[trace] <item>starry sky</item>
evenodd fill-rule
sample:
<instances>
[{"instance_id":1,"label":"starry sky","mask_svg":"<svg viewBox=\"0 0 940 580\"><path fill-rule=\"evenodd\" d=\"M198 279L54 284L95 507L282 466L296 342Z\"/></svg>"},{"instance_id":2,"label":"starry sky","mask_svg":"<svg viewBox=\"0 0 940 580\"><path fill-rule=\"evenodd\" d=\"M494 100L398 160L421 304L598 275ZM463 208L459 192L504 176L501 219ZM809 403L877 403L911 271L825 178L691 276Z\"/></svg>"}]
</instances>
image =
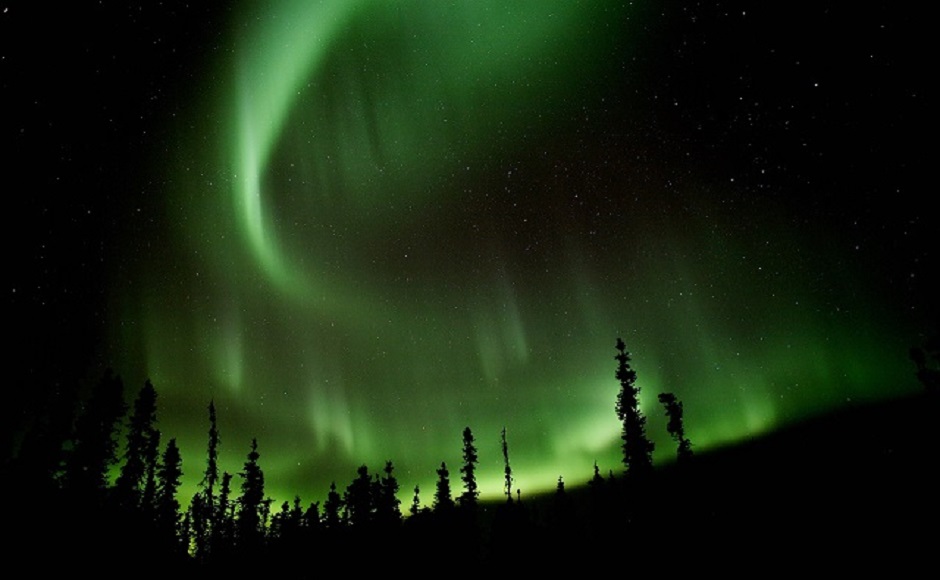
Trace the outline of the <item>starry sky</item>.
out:
<instances>
[{"instance_id":1,"label":"starry sky","mask_svg":"<svg viewBox=\"0 0 940 580\"><path fill-rule=\"evenodd\" d=\"M482 497L502 494L501 428L506 427L515 485L525 494L586 482L594 469L621 471L614 344L622 336L632 356L657 463L675 457L657 394L672 391L684 404L686 433L699 453L857 402L874 401L918 390L907 352L936 327L936 211L928 209L928 105L927 20L921 9L889 3L787 2L480 2L282 0L205 7L192 3L6 3L0 7L0 82L4 95L5 176L11 334L10 426L15 430L51 394L95 382L107 366L124 377L129 402L148 377L159 391L158 423L165 440L176 437L183 454L186 494L192 493L204 467L209 400L218 407L222 468L236 474L256 436L270 497L321 502L333 480L343 489L364 463L375 473L392 459L406 499L416 484L430 503L438 465L447 462L457 490L463 427L476 434Z\"/></svg>"}]
</instances>

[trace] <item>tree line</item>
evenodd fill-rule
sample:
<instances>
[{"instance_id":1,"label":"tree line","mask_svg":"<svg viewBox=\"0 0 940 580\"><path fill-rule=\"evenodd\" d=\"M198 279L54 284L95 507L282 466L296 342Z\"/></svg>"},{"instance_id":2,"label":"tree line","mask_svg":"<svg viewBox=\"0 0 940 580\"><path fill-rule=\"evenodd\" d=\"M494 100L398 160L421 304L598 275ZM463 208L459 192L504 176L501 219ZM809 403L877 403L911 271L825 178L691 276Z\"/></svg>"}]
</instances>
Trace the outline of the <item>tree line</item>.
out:
<instances>
[{"instance_id":1,"label":"tree line","mask_svg":"<svg viewBox=\"0 0 940 580\"><path fill-rule=\"evenodd\" d=\"M603 477L596 463L586 496L572 497L560 475L554 494L535 505L527 505L514 485L506 429L501 430L505 501L482 503L475 473L480 459L471 427L463 429L459 492L452 489L448 464L441 462L430 507L422 505L418 486L405 515L399 501L400 486L391 460L374 474L363 464L346 487L331 483L324 502L303 503L299 496L276 507L266 493L258 441L253 439L239 474L219 470L220 436L214 402L209 401L207 451L198 489L184 510L178 498L184 464L175 438L162 443L157 423L157 390L148 379L128 410L122 379L108 370L86 400L78 403L74 419L67 421L70 401L60 401L24 438L10 474L18 480L20 488L40 495L44 508L21 507L21 516L34 522L57 520L59 533L44 533L52 553L71 545L74 558L93 557L114 551L134 553L167 567L212 567L219 569L264 563L268 566L302 561L313 546L323 554L348 557L364 552L379 558L404 555L418 546L433 553L461 559L468 567L517 555L519 538L536 539L544 546L598 545L611 541L610 525L620 529L629 542L640 542L622 522L643 522L645 534L654 521L656 529L676 533L692 510L680 503L681 491L659 484L657 514L639 497L652 489L645 485L654 474L653 443L648 437L630 354L621 338L616 339L615 376L621 386L614 407L621 424L623 475ZM676 445L676 470L693 462L692 442L685 435L682 403L672 392L657 395L667 418L667 429ZM936 380L920 351L911 351L920 379L932 391ZM123 445L117 439L126 421ZM110 473L119 466L112 484Z\"/></svg>"}]
</instances>

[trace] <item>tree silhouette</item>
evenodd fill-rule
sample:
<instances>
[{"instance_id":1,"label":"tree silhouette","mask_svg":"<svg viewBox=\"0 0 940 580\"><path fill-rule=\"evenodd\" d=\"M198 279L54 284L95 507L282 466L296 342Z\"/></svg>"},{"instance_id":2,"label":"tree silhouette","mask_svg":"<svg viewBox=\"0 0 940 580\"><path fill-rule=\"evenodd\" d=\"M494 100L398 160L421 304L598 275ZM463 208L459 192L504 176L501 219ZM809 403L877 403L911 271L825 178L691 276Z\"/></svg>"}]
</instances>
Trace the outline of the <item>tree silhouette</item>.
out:
<instances>
[{"instance_id":1,"label":"tree silhouette","mask_svg":"<svg viewBox=\"0 0 940 580\"><path fill-rule=\"evenodd\" d=\"M264 492L264 474L258 462L260 457L257 447L257 439L253 437L250 451L244 464L243 469L239 474L242 478L241 495L238 500L237 537L237 542L240 548L246 550L245 555L260 550L264 537L264 523L266 519L265 511L267 507Z\"/></svg>"},{"instance_id":2,"label":"tree silhouette","mask_svg":"<svg viewBox=\"0 0 940 580\"><path fill-rule=\"evenodd\" d=\"M595 461L593 467L593 473L592 477L588 482L589 485L595 488L601 487L605 482L603 477L600 473L599 467L596 460Z\"/></svg>"},{"instance_id":3,"label":"tree silhouette","mask_svg":"<svg viewBox=\"0 0 940 580\"><path fill-rule=\"evenodd\" d=\"M472 509L476 507L479 495L479 492L475 476L476 465L478 462L477 450L474 443L474 438L470 427L468 425L463 432L463 464L460 470L462 474L461 478L464 485L464 490L458 499L460 506L465 509Z\"/></svg>"},{"instance_id":4,"label":"tree silhouette","mask_svg":"<svg viewBox=\"0 0 940 580\"><path fill-rule=\"evenodd\" d=\"M303 521L303 527L308 531L308 536L312 536L319 531L320 523L319 502L312 502L304 512Z\"/></svg>"},{"instance_id":5,"label":"tree silhouette","mask_svg":"<svg viewBox=\"0 0 940 580\"><path fill-rule=\"evenodd\" d=\"M109 369L95 387L89 400L82 405L82 411L78 418L72 438L72 445L67 457L63 485L67 490L84 495L88 498L102 499L109 484L108 474L111 468L117 461L117 443L115 438L118 424L126 409L123 397L123 381Z\"/></svg>"},{"instance_id":6,"label":"tree silhouette","mask_svg":"<svg viewBox=\"0 0 940 580\"><path fill-rule=\"evenodd\" d=\"M412 502L409 509L409 514L412 516L417 516L421 512L420 499L420 489L418 485L415 485L413 492L413 497Z\"/></svg>"},{"instance_id":7,"label":"tree silhouette","mask_svg":"<svg viewBox=\"0 0 940 580\"><path fill-rule=\"evenodd\" d=\"M668 418L667 429L671 436L677 442L677 462L683 463L689 460L692 456L692 446L690 441L685 437L683 421L683 406L673 393L660 393L658 396L659 401L664 405L666 414Z\"/></svg>"},{"instance_id":8,"label":"tree silhouette","mask_svg":"<svg viewBox=\"0 0 940 580\"><path fill-rule=\"evenodd\" d=\"M449 479L449 472L444 461L436 472L438 477L433 503L433 508L435 512L442 513L450 511L454 506Z\"/></svg>"},{"instance_id":9,"label":"tree silhouette","mask_svg":"<svg viewBox=\"0 0 940 580\"><path fill-rule=\"evenodd\" d=\"M231 549L235 535L235 512L236 504L232 499L232 492L231 483L234 475L224 471L221 476L217 504L213 518L213 524L209 534L209 551L214 557L223 558Z\"/></svg>"},{"instance_id":10,"label":"tree silhouette","mask_svg":"<svg viewBox=\"0 0 940 580\"><path fill-rule=\"evenodd\" d=\"M196 556L200 558L206 558L210 555L212 544L218 544L216 525L218 509L215 488L219 478L218 457L220 441L214 400L210 400L208 408L209 424L206 468L200 484L199 499L192 501L190 507L194 549Z\"/></svg>"},{"instance_id":11,"label":"tree silhouette","mask_svg":"<svg viewBox=\"0 0 940 580\"><path fill-rule=\"evenodd\" d=\"M168 443L162 457L157 473L157 478L154 519L158 534L162 538L169 540L173 551L181 551L186 547L179 543L178 538L180 523L180 505L176 496L181 483L183 473L181 455L176 443L176 439L172 438Z\"/></svg>"},{"instance_id":12,"label":"tree silhouette","mask_svg":"<svg viewBox=\"0 0 940 580\"><path fill-rule=\"evenodd\" d=\"M357 470L357 476L346 489L344 500L347 521L352 528L361 530L366 528L373 520L375 509L372 480L369 474L367 466L363 464Z\"/></svg>"},{"instance_id":13,"label":"tree silhouette","mask_svg":"<svg viewBox=\"0 0 940 580\"><path fill-rule=\"evenodd\" d=\"M379 525L386 528L398 526L401 522L401 517L400 502L398 495L400 487L398 482L394 475L394 467L392 461L387 460L383 471L384 475L379 482L378 492L375 499L376 505L376 520Z\"/></svg>"},{"instance_id":14,"label":"tree silhouette","mask_svg":"<svg viewBox=\"0 0 940 580\"><path fill-rule=\"evenodd\" d=\"M214 512L216 506L214 492L219 477L218 458L220 439L217 424L217 419L215 406L213 399L208 407L210 426L208 434L207 459L206 469L203 477L202 484L207 505L210 513Z\"/></svg>"},{"instance_id":15,"label":"tree silhouette","mask_svg":"<svg viewBox=\"0 0 940 580\"><path fill-rule=\"evenodd\" d=\"M620 383L621 387L616 403L617 416L622 421L623 462L629 475L635 478L647 475L652 469L652 455L654 448L653 442L648 439L645 432L646 419L639 409L639 398L640 388L635 386L636 378L636 373L629 364L631 359L623 341L618 337L616 345L618 353L615 358L618 362L617 370L615 376Z\"/></svg>"},{"instance_id":16,"label":"tree silhouette","mask_svg":"<svg viewBox=\"0 0 940 580\"><path fill-rule=\"evenodd\" d=\"M343 523L341 516L343 509L343 502L342 498L338 492L337 487L335 482L331 482L330 488L324 506L324 516L323 521L325 526L328 531L334 531L338 530L342 527Z\"/></svg>"},{"instance_id":17,"label":"tree silhouette","mask_svg":"<svg viewBox=\"0 0 940 580\"><path fill-rule=\"evenodd\" d=\"M272 539L276 541L283 547L293 546L299 540L304 522L304 511L301 505L301 500L299 496L295 496L292 504L286 501L281 504L280 509L272 518L270 534Z\"/></svg>"},{"instance_id":18,"label":"tree silhouette","mask_svg":"<svg viewBox=\"0 0 940 580\"><path fill-rule=\"evenodd\" d=\"M125 460L115 486L115 493L120 504L128 508L146 508L150 506L153 499L160 433L155 426L157 419L157 393L151 382L147 380L141 389L134 403L134 409L130 418L126 445Z\"/></svg>"},{"instance_id":19,"label":"tree silhouette","mask_svg":"<svg viewBox=\"0 0 940 580\"><path fill-rule=\"evenodd\" d=\"M504 426L501 432L501 445L504 462L504 492L507 498L507 503L512 503L512 487L513 481L512 472L509 459L507 436L506 428Z\"/></svg>"},{"instance_id":20,"label":"tree silhouette","mask_svg":"<svg viewBox=\"0 0 940 580\"><path fill-rule=\"evenodd\" d=\"M208 541L209 537L208 533L207 510L204 504L205 499L203 493L197 492L192 497L185 517L186 521L185 528L190 537L187 545L195 558L202 560L207 559L210 551Z\"/></svg>"}]
</instances>

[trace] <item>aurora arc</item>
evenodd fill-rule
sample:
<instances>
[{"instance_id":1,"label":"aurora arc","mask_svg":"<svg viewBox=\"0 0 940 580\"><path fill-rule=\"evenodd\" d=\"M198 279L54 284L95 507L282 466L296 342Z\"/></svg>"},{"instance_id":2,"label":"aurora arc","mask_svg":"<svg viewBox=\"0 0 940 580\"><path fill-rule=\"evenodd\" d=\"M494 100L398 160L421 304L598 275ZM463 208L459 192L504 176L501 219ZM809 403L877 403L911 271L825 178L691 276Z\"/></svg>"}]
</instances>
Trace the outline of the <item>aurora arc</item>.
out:
<instances>
[{"instance_id":1,"label":"aurora arc","mask_svg":"<svg viewBox=\"0 0 940 580\"><path fill-rule=\"evenodd\" d=\"M686 432L698 451L758 434L853 399L877 398L909 370L904 355L883 352L892 313L869 291L865 270L845 261L835 245L817 244L819 233L781 219L788 209L772 202L732 211L721 201L739 195L734 183L678 166L642 128L651 110L628 91L631 56L645 50L630 39L644 12L611 4L462 2L444 8L426 2L290 2L236 10L229 35L234 51L215 64L194 101L190 128L180 131L181 154L166 168L170 222L162 252L143 264L144 291L118 297L122 313L114 341L127 345L120 366L128 379L150 377L160 394L161 429L179 439L190 486L199 481L210 398L218 407L224 469L238 473L252 436L257 437L270 495L277 500L324 498L331 480L344 487L361 463L376 471L392 459L406 499L417 484L429 500L436 466L443 460L457 473L462 427L472 427L480 450L479 484L484 497L497 497L503 490L499 432L506 425L516 485L526 494L552 489L561 474L570 485L589 479L595 460L604 470L620 471L620 429L615 416L614 339L622 335L633 358L658 462L674 454L655 395L673 391L685 405ZM808 273L820 271L838 282L822 292Z\"/></svg>"}]
</instances>

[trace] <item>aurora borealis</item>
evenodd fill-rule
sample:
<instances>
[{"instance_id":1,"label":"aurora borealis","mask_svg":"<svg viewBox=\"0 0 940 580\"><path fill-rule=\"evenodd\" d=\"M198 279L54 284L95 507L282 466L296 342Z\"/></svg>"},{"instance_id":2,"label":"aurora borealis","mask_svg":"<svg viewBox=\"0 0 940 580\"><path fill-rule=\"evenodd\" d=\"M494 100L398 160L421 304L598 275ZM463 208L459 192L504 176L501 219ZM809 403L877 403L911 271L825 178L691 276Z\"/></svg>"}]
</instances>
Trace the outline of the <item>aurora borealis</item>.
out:
<instances>
[{"instance_id":1,"label":"aurora borealis","mask_svg":"<svg viewBox=\"0 0 940 580\"><path fill-rule=\"evenodd\" d=\"M82 261L65 272L93 271L99 308L92 317L93 365L113 365L133 395L148 377L159 391L159 428L179 441L190 491L203 467L210 400L218 407L223 469L236 474L256 436L270 497L320 502L332 481L344 487L363 463L375 472L392 459L405 499L418 484L427 503L441 460L457 475L462 429L471 426L480 452L479 482L483 498L502 493L501 428L507 428L513 474L523 495L589 480L595 460L604 472L620 470L620 426L615 415L614 340L622 336L633 359L657 463L675 456L657 394L672 391L684 403L686 434L700 453L840 406L917 390L907 350L931 327L932 220L918 192L927 170L927 153L919 148L927 99L916 17L883 9L732 2L712 7L640 3L287 1L242 3L224 14L179 7L106 14L139 30L100 37L84 55L115 55L98 97L85 97L93 123L132 121L134 130L58 133L44 116L7 121L26 154L55 151L56 167L80 194L56 220L38 217L26 244L33 259L58 246L60 259ZM48 307L48 268L20 268L10 296L37 337L59 326L54 315L33 316ZM57 230L75 233L93 212L98 243L67 249ZM67 194L50 180L26 210L44 216ZM73 290L60 309L81 308L83 292ZM120 151L121 167L99 160L99 151ZM15 49L4 66L28 68ZM121 91L125 73L139 94ZM26 104L34 89L16 88ZM124 50L153 59L134 62Z\"/></svg>"}]
</instances>

